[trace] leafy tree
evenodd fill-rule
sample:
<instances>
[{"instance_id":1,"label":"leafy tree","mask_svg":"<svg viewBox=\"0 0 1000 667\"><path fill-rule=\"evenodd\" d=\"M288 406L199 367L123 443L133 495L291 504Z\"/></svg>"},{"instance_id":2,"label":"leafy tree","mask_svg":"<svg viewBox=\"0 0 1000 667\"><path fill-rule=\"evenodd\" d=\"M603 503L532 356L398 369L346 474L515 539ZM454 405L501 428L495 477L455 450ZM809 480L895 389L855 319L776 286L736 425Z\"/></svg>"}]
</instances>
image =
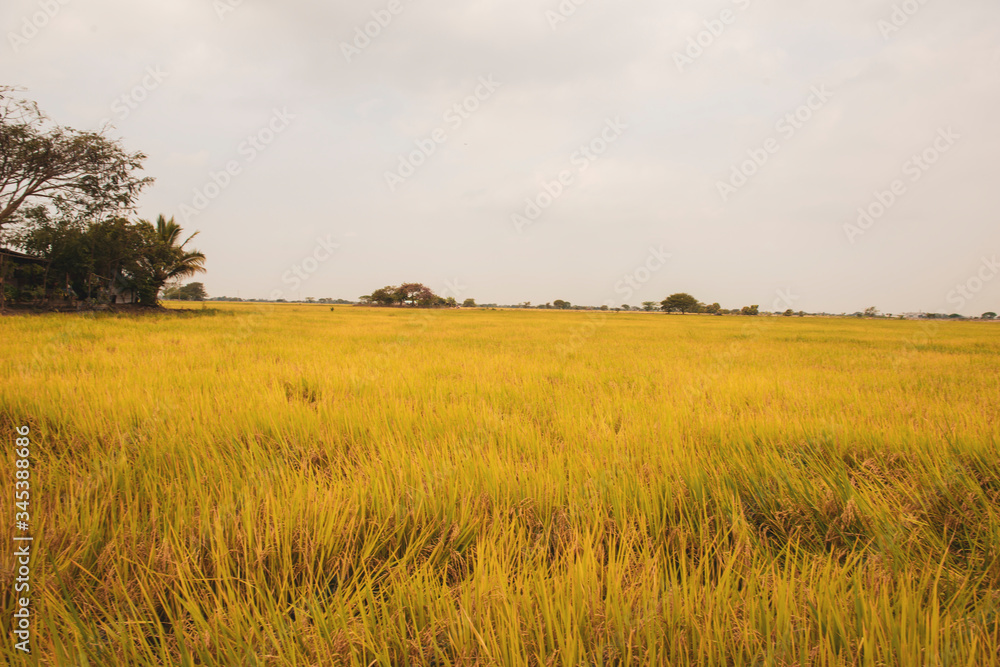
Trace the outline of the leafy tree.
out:
<instances>
[{"instance_id":1,"label":"leafy tree","mask_svg":"<svg viewBox=\"0 0 1000 667\"><path fill-rule=\"evenodd\" d=\"M391 286L387 286L371 292L369 299L374 304L382 306L390 306L396 304L396 288ZM364 296L361 300L365 300Z\"/></svg>"},{"instance_id":2,"label":"leafy tree","mask_svg":"<svg viewBox=\"0 0 1000 667\"><path fill-rule=\"evenodd\" d=\"M997 315L996 313L992 312L987 312L982 315L982 319L987 320L992 320L996 319Z\"/></svg>"},{"instance_id":3,"label":"leafy tree","mask_svg":"<svg viewBox=\"0 0 1000 667\"><path fill-rule=\"evenodd\" d=\"M864 316L868 318L874 318L879 316L879 312L876 307L872 306L867 308L864 312Z\"/></svg>"},{"instance_id":4,"label":"leafy tree","mask_svg":"<svg viewBox=\"0 0 1000 667\"><path fill-rule=\"evenodd\" d=\"M204 301L209 298L202 282L194 282L183 286L175 286L165 289L163 294L163 298L169 300L194 301Z\"/></svg>"},{"instance_id":5,"label":"leafy tree","mask_svg":"<svg viewBox=\"0 0 1000 667\"><path fill-rule=\"evenodd\" d=\"M67 284L79 298L106 300L113 282L122 287L135 287L135 281L146 273L144 261L149 251L151 240L147 230L136 224L123 218L112 218L87 225L63 218L53 221L45 210L36 210L25 218L26 222L13 237L18 246L33 254L48 260L49 270L43 282L47 287L50 283Z\"/></svg>"},{"instance_id":6,"label":"leafy tree","mask_svg":"<svg viewBox=\"0 0 1000 667\"><path fill-rule=\"evenodd\" d=\"M559 299L552 302L554 308L561 309L569 309L572 307L570 302Z\"/></svg>"},{"instance_id":7,"label":"leafy tree","mask_svg":"<svg viewBox=\"0 0 1000 667\"><path fill-rule=\"evenodd\" d=\"M660 304L654 301L646 301L642 303L643 310L647 312L651 312L657 309Z\"/></svg>"},{"instance_id":8,"label":"leafy tree","mask_svg":"<svg viewBox=\"0 0 1000 667\"><path fill-rule=\"evenodd\" d=\"M146 237L146 247L142 259L142 269L135 276L135 284L139 298L139 303L146 305L155 305L159 292L168 281L186 278L205 271L205 255L199 251L185 249L186 244L199 233L191 234L186 240L181 241L182 229L172 217L169 221L161 214L157 220L155 227L147 221L140 221L139 226Z\"/></svg>"},{"instance_id":9,"label":"leafy tree","mask_svg":"<svg viewBox=\"0 0 1000 667\"><path fill-rule=\"evenodd\" d=\"M476 307L476 303L474 299L472 298L468 298L463 302L462 307L467 308L474 308Z\"/></svg>"},{"instance_id":10,"label":"leafy tree","mask_svg":"<svg viewBox=\"0 0 1000 667\"><path fill-rule=\"evenodd\" d=\"M0 85L0 220L0 227L24 221L26 215L33 211L35 216L58 212L59 216L78 221L131 210L143 188L152 182L152 178L139 178L133 173L141 170L145 154L126 152L121 143L96 133L79 131L52 123L39 109L35 103L19 98L17 88Z\"/></svg>"},{"instance_id":11,"label":"leafy tree","mask_svg":"<svg viewBox=\"0 0 1000 667\"><path fill-rule=\"evenodd\" d=\"M437 295L429 288L419 283L408 283L398 286L388 286L374 291L369 295L361 297L362 302L386 307L391 306L405 306L425 308L440 307L457 307L457 301L452 297L445 298Z\"/></svg>"},{"instance_id":12,"label":"leafy tree","mask_svg":"<svg viewBox=\"0 0 1000 667\"><path fill-rule=\"evenodd\" d=\"M783 316L787 317L791 317L795 314L793 310L794 309L787 309L783 314Z\"/></svg>"},{"instance_id":13,"label":"leafy tree","mask_svg":"<svg viewBox=\"0 0 1000 667\"><path fill-rule=\"evenodd\" d=\"M759 315L759 305L753 305L751 306L746 306L741 309L741 314L747 316L755 316Z\"/></svg>"},{"instance_id":14,"label":"leafy tree","mask_svg":"<svg viewBox=\"0 0 1000 667\"><path fill-rule=\"evenodd\" d=\"M628 304L624 304L619 308L624 311L629 311L632 309L631 308Z\"/></svg>"},{"instance_id":15,"label":"leafy tree","mask_svg":"<svg viewBox=\"0 0 1000 667\"><path fill-rule=\"evenodd\" d=\"M716 315L721 314L721 307L717 302L705 307L704 312L709 314Z\"/></svg>"},{"instance_id":16,"label":"leafy tree","mask_svg":"<svg viewBox=\"0 0 1000 667\"><path fill-rule=\"evenodd\" d=\"M405 305L409 304L414 306L427 307L435 305L437 297L431 289L419 283L406 283L395 289L394 296L395 302L401 305Z\"/></svg>"},{"instance_id":17,"label":"leafy tree","mask_svg":"<svg viewBox=\"0 0 1000 667\"><path fill-rule=\"evenodd\" d=\"M685 293L678 293L670 296L661 303L662 309L666 312L695 313L699 311L701 304L692 295Z\"/></svg>"},{"instance_id":18,"label":"leafy tree","mask_svg":"<svg viewBox=\"0 0 1000 667\"><path fill-rule=\"evenodd\" d=\"M32 255L46 259L48 263L42 278L43 291L48 285L48 276L64 277L77 295L86 294L88 279L93 271L94 263L85 226L64 221L52 221L44 211L35 211L17 233L9 236L8 241Z\"/></svg>"}]
</instances>

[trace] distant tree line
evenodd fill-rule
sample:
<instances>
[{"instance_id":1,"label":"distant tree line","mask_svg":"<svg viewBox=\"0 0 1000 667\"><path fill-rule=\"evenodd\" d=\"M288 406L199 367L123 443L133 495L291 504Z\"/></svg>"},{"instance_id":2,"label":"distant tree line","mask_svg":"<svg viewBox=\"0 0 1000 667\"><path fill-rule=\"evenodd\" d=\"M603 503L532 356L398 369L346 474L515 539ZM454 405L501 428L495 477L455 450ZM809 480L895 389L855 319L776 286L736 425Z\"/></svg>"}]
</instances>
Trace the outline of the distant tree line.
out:
<instances>
[{"instance_id":1,"label":"distant tree line","mask_svg":"<svg viewBox=\"0 0 1000 667\"><path fill-rule=\"evenodd\" d=\"M523 309L634 312L653 312L691 314L750 316L777 315L787 317L803 317L810 313L788 309L782 312L769 313L761 311L757 304L734 309L723 309L719 303L705 304L685 292L673 294L660 302L652 301L642 302L641 306L622 305L617 307L575 305L566 300L559 299L543 304L533 305L530 301L514 304L478 303L472 298L467 298L460 305L453 299L441 298L420 283L409 283L398 287L388 286L360 298L360 303L339 299L319 299L309 298L292 303L309 303L396 307L452 307L490 309ZM834 317L891 318L895 316L880 313L877 308L871 307L853 314L843 313L839 314L821 313L816 315ZM256 302L267 300L219 297L211 300ZM965 319L958 315L945 315L923 314L925 318ZM996 313L988 312L982 315L982 320L991 320L997 317ZM290 303L284 299L279 299L276 303Z\"/></svg>"},{"instance_id":2,"label":"distant tree line","mask_svg":"<svg viewBox=\"0 0 1000 667\"><path fill-rule=\"evenodd\" d=\"M171 286L164 289L162 296L164 300L193 301L205 301L208 296L202 282L194 282L183 286Z\"/></svg>"}]
</instances>

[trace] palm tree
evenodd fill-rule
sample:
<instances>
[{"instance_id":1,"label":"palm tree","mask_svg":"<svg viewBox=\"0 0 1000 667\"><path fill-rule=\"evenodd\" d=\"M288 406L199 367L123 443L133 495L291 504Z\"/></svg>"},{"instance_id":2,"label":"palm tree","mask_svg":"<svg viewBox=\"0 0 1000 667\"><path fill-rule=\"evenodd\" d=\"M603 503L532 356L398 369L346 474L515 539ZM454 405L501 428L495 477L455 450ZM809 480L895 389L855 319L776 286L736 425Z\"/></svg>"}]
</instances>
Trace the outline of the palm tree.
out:
<instances>
[{"instance_id":1,"label":"palm tree","mask_svg":"<svg viewBox=\"0 0 1000 667\"><path fill-rule=\"evenodd\" d=\"M140 291L140 302L150 305L154 305L162 288L168 281L186 278L205 271L206 256L198 250L186 250L185 245L199 233L192 234L181 243L182 227L172 218L168 220L161 214L157 219L155 227L147 221L141 221L147 226L150 248L145 257L147 282Z\"/></svg>"},{"instance_id":2,"label":"palm tree","mask_svg":"<svg viewBox=\"0 0 1000 667\"><path fill-rule=\"evenodd\" d=\"M184 248L189 241L200 233L196 231L185 240L178 244L182 231L181 226L175 222L173 216L168 222L161 213L158 217L156 226L158 242L164 247L172 251L174 262L164 267L164 281L190 277L198 273L207 271L204 266L206 259L204 254L197 250L185 250Z\"/></svg>"}]
</instances>

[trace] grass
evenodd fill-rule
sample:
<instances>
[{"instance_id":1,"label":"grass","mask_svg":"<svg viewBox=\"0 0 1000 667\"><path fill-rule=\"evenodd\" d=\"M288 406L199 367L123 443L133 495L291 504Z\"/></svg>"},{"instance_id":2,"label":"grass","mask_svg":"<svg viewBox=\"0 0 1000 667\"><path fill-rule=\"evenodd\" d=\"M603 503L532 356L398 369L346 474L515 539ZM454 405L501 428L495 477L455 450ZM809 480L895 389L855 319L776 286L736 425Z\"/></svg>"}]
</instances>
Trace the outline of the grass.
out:
<instances>
[{"instance_id":1,"label":"grass","mask_svg":"<svg viewBox=\"0 0 1000 667\"><path fill-rule=\"evenodd\" d=\"M32 519L37 550L32 573L34 652L29 658L0 643L0 654L17 664L48 665L859 665L1000 665L1000 466L1000 327L977 323L942 323L924 340L918 322L681 316L495 311L412 312L338 307L227 305L185 316L101 317L58 315L0 318L0 429L9 439L5 464L12 471L14 427L29 423L34 445ZM14 607L12 568L0 572L0 614L7 634ZM12 493L1 492L0 515L13 518ZM0 540L3 563L13 562L11 540Z\"/></svg>"}]
</instances>

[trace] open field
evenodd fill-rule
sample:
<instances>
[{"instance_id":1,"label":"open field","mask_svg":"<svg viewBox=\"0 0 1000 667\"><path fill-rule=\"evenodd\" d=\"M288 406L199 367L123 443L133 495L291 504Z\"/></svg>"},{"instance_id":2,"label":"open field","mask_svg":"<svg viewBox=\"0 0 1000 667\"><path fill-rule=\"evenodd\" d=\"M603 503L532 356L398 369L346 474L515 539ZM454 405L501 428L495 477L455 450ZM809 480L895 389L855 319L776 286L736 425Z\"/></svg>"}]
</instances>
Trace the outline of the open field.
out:
<instances>
[{"instance_id":1,"label":"open field","mask_svg":"<svg viewBox=\"0 0 1000 667\"><path fill-rule=\"evenodd\" d=\"M403 311L337 307L221 305L214 312L136 317L50 316L0 318L0 429L7 444L4 466L13 471L15 426L32 426L34 548L32 592L36 654L26 659L4 641L2 656L44 665L847 665L998 665L1000 655L1000 325L944 322L923 339L918 322L685 316L524 311ZM10 639L14 574L5 568L1 576L3 635ZM9 525L15 511L10 490L2 490L0 512ZM0 539L3 563L13 562L12 541Z\"/></svg>"}]
</instances>

